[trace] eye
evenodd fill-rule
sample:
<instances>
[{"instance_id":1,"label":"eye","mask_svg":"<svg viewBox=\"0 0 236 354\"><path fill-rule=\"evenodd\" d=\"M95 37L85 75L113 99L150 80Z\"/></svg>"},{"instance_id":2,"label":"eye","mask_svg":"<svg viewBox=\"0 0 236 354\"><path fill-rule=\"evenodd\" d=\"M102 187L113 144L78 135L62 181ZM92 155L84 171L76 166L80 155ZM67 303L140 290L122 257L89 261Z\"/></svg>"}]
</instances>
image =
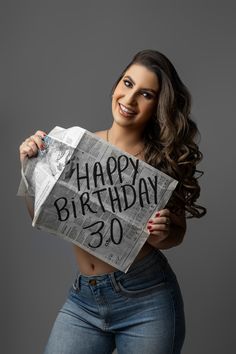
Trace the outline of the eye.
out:
<instances>
[{"instance_id":1,"label":"eye","mask_svg":"<svg viewBox=\"0 0 236 354\"><path fill-rule=\"evenodd\" d=\"M128 80L124 79L123 81L125 85L125 86L130 87L131 84L132 86L132 83Z\"/></svg>"},{"instance_id":2,"label":"eye","mask_svg":"<svg viewBox=\"0 0 236 354\"><path fill-rule=\"evenodd\" d=\"M149 100L153 98L153 97L150 93L146 92L141 93L145 96L144 97L148 99Z\"/></svg>"}]
</instances>

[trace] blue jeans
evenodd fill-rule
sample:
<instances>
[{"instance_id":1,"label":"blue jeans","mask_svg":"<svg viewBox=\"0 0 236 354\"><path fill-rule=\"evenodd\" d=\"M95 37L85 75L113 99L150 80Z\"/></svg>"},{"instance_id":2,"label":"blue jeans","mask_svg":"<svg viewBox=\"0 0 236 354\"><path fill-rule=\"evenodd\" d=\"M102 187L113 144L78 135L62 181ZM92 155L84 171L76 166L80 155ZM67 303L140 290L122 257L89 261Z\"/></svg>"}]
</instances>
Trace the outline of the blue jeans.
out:
<instances>
[{"instance_id":1,"label":"blue jeans","mask_svg":"<svg viewBox=\"0 0 236 354\"><path fill-rule=\"evenodd\" d=\"M160 250L154 249L149 254L131 265L127 273L119 271L94 276L86 276L77 271L74 281L69 290L67 298L57 315L45 348L44 354L111 354L116 347L118 354L180 354L185 336L185 320L183 300L176 276L164 254Z\"/></svg>"}]
</instances>

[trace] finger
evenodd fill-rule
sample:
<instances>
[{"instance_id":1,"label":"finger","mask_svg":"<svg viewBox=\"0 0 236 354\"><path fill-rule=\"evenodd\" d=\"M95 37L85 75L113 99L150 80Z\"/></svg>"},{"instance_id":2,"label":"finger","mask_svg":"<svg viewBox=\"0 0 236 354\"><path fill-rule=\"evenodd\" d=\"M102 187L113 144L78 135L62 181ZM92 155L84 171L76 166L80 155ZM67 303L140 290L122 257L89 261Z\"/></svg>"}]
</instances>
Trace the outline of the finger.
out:
<instances>
[{"instance_id":1,"label":"finger","mask_svg":"<svg viewBox=\"0 0 236 354\"><path fill-rule=\"evenodd\" d=\"M44 143L42 139L44 139L41 136L37 135L31 135L30 137L26 138L24 142L22 144L26 143L26 145L33 142L36 146L40 148L40 146L44 145Z\"/></svg>"},{"instance_id":2,"label":"finger","mask_svg":"<svg viewBox=\"0 0 236 354\"><path fill-rule=\"evenodd\" d=\"M169 217L163 216L163 217L154 218L148 221L150 222L148 223L153 224L171 224L171 219ZM152 220L152 222L150 221Z\"/></svg>"},{"instance_id":3,"label":"finger","mask_svg":"<svg viewBox=\"0 0 236 354\"><path fill-rule=\"evenodd\" d=\"M155 247L157 247L159 243L160 243L167 238L167 237L166 233L161 233L157 235L154 235L150 234L147 240L147 242Z\"/></svg>"},{"instance_id":4,"label":"finger","mask_svg":"<svg viewBox=\"0 0 236 354\"><path fill-rule=\"evenodd\" d=\"M163 241L162 240L167 238L168 237L168 233L163 231L161 231L159 232L153 233L149 235L149 238L153 238L153 240L159 241Z\"/></svg>"},{"instance_id":5,"label":"finger","mask_svg":"<svg viewBox=\"0 0 236 354\"><path fill-rule=\"evenodd\" d=\"M45 145L43 141L42 140L47 134L46 132L39 130L35 132L35 134L30 137L29 137L21 144L19 148L20 159L21 163L27 156L30 157L37 155L38 149L44 149L45 147Z\"/></svg>"},{"instance_id":6,"label":"finger","mask_svg":"<svg viewBox=\"0 0 236 354\"><path fill-rule=\"evenodd\" d=\"M148 221L148 225L162 224L166 224L170 225L172 222L170 218L165 216L161 217L155 217L151 219Z\"/></svg>"},{"instance_id":7,"label":"finger","mask_svg":"<svg viewBox=\"0 0 236 354\"><path fill-rule=\"evenodd\" d=\"M170 215L170 210L166 208L166 209L159 210L155 215L157 217L162 217L163 216L170 217L171 213Z\"/></svg>"},{"instance_id":8,"label":"finger","mask_svg":"<svg viewBox=\"0 0 236 354\"><path fill-rule=\"evenodd\" d=\"M43 138L44 137L48 134L47 133L43 131L39 130L35 132L35 135L37 135Z\"/></svg>"},{"instance_id":9,"label":"finger","mask_svg":"<svg viewBox=\"0 0 236 354\"><path fill-rule=\"evenodd\" d=\"M40 144L40 148L43 148L44 146L42 141L40 142L38 141L41 140L39 137L32 136L28 138L20 145L19 150L21 163L25 158L26 156L31 157L37 155L38 151L38 145L36 143ZM37 143L35 142L37 141Z\"/></svg>"},{"instance_id":10,"label":"finger","mask_svg":"<svg viewBox=\"0 0 236 354\"><path fill-rule=\"evenodd\" d=\"M22 144L20 147L20 154L23 150L23 152L29 152L32 156L32 154L36 154L38 150L38 148L36 144L32 138L27 138Z\"/></svg>"},{"instance_id":11,"label":"finger","mask_svg":"<svg viewBox=\"0 0 236 354\"><path fill-rule=\"evenodd\" d=\"M35 135L37 134L33 135L30 138L30 142L32 146L32 141L34 142L37 148L37 149L41 149L45 148L45 145L43 141L41 136L39 135Z\"/></svg>"},{"instance_id":12,"label":"finger","mask_svg":"<svg viewBox=\"0 0 236 354\"><path fill-rule=\"evenodd\" d=\"M169 225L167 224L151 224L153 225L148 225L147 227L149 231L149 232L162 231L168 231L169 229Z\"/></svg>"},{"instance_id":13,"label":"finger","mask_svg":"<svg viewBox=\"0 0 236 354\"><path fill-rule=\"evenodd\" d=\"M30 145L28 145L25 143L23 143L20 147L20 161L23 162L23 161L27 156L30 157L34 156L35 154L35 153Z\"/></svg>"},{"instance_id":14,"label":"finger","mask_svg":"<svg viewBox=\"0 0 236 354\"><path fill-rule=\"evenodd\" d=\"M36 155L38 151L38 147L34 140L30 140L30 141L26 143L26 147L28 147L34 152L32 153Z\"/></svg>"}]
</instances>

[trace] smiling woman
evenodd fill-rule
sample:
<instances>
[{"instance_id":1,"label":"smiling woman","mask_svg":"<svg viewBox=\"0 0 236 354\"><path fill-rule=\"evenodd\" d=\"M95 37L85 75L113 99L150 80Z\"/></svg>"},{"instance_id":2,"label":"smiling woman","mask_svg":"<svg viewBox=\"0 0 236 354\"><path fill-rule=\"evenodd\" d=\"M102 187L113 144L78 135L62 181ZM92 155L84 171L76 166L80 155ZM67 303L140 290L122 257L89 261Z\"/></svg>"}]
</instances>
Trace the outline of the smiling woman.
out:
<instances>
[{"instance_id":1,"label":"smiling woman","mask_svg":"<svg viewBox=\"0 0 236 354\"><path fill-rule=\"evenodd\" d=\"M206 214L206 208L195 204L200 195L200 187L197 179L204 173L196 169L196 165L202 160L203 156L195 140L200 134L196 124L191 117L191 94L180 78L172 63L165 55L159 52L150 50L143 50L135 55L132 60L123 71L112 88L112 111L114 119L113 128L122 131L123 127L137 129L137 135L139 142L137 146L142 147L143 152L142 157L148 163L177 179L179 183L167 206L174 212L181 213L185 211L187 217L200 217ZM121 109L122 105L133 112L133 114L126 113ZM122 146L122 140L118 143Z\"/></svg>"},{"instance_id":2,"label":"smiling woman","mask_svg":"<svg viewBox=\"0 0 236 354\"><path fill-rule=\"evenodd\" d=\"M118 83L113 93L112 107L112 111L115 123L121 127L123 126L140 130L141 133L157 106L157 96L159 85L156 75L148 70L145 66L133 64L126 72L126 74Z\"/></svg>"},{"instance_id":3,"label":"smiling woman","mask_svg":"<svg viewBox=\"0 0 236 354\"><path fill-rule=\"evenodd\" d=\"M44 354L111 354L116 346L118 354L180 354L185 338L185 319L184 304L177 278L166 257L161 251L181 244L186 231L186 217L202 217L207 210L195 203L200 194L196 166L203 157L195 140L198 133L197 125L191 118L191 95L180 79L173 65L165 55L155 50L144 50L137 53L118 78L112 89L112 106L113 124L106 130L95 132L100 138L137 157L136 165L123 154L123 158L131 168L135 180L138 163L141 159L174 178L179 182L167 205L155 214L142 229L150 233L135 260L126 273L119 270L88 253L77 245L73 245L78 266L78 270L69 291L67 299L59 311L45 348ZM144 196L151 204L155 203L156 192L159 187L157 181L140 179L139 189L140 195L136 196L133 185L122 186L122 170L111 155L106 172L107 177L103 177L103 171L98 163L92 172L87 169L87 174L93 173L95 186L99 178L103 181L110 181L110 185L97 192L99 212L103 212L105 202L119 202L119 195L112 195L114 166L117 166L116 179L120 181L120 193L124 192L125 188L134 193L132 203L141 204ZM37 131L34 135L24 141L20 147L20 155L21 163L27 157L35 156L39 149L43 149L43 139L46 134L42 131ZM116 219L117 209L113 208L110 236L106 241L112 245L117 245L123 237L132 237L128 231L126 236ZM88 199L81 201L79 212L75 203L64 198L57 201L58 216L62 218L68 217L67 203L73 203L75 217L84 212L83 208L89 207ZM90 234L97 237L90 242L96 248L104 241L102 227L99 223L97 231ZM33 215L32 203L28 210ZM74 166L79 177L78 164ZM77 177L77 186L80 190L80 181Z\"/></svg>"}]
</instances>

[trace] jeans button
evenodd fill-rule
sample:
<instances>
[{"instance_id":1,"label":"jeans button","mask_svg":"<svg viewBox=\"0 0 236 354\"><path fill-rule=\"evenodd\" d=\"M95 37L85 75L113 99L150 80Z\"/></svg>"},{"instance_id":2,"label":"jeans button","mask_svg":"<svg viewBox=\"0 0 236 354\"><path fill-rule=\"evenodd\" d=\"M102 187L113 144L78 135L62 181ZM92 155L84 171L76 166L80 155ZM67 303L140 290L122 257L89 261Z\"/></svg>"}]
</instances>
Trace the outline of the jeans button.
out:
<instances>
[{"instance_id":1,"label":"jeans button","mask_svg":"<svg viewBox=\"0 0 236 354\"><path fill-rule=\"evenodd\" d=\"M89 282L90 285L95 286L97 283L95 279L90 279Z\"/></svg>"}]
</instances>

